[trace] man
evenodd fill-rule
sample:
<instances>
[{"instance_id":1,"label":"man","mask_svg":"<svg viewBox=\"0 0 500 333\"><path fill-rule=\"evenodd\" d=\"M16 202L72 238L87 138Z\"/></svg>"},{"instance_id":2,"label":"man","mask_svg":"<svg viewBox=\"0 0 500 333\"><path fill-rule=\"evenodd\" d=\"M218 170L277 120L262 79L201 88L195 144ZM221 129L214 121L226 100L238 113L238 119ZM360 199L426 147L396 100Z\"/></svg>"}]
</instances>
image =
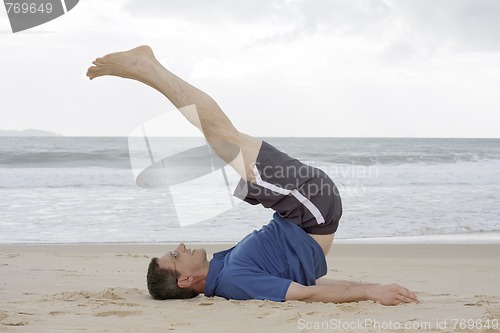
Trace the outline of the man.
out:
<instances>
[{"instance_id":1,"label":"man","mask_svg":"<svg viewBox=\"0 0 500 333\"><path fill-rule=\"evenodd\" d=\"M288 156L267 143L238 131L212 98L171 73L160 64L148 46L141 46L130 51L114 53L96 59L86 74L91 79L105 75L109 75L136 80L153 87L167 97L193 125L201 131L217 155L232 166L242 178L234 194L251 204L261 204L276 211L269 224L247 236L233 248L215 254L209 262L203 249L190 250L182 242L176 249L152 260L148 272L148 289L155 299L179 298L190 298L202 293L208 296L220 296L230 299L265 299L277 301L294 300L328 302L345 302L371 300L387 305L417 302L416 296L406 288L395 284L385 285L334 280L322 278L327 272L325 256L329 251L342 211L341 201L336 186L325 173Z\"/></svg>"}]
</instances>

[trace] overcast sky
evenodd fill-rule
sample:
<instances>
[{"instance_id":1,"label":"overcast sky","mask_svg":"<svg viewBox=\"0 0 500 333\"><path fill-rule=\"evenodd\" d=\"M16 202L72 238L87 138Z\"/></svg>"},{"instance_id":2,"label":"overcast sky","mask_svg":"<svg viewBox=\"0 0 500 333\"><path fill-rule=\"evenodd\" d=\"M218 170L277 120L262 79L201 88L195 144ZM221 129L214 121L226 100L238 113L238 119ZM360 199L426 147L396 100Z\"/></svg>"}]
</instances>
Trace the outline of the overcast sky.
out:
<instances>
[{"instance_id":1,"label":"overcast sky","mask_svg":"<svg viewBox=\"0 0 500 333\"><path fill-rule=\"evenodd\" d=\"M70 136L126 136L144 121L175 109L161 94L136 82L106 77L89 82L84 74L94 58L113 51L128 49L141 44L150 44L161 62L170 70L214 97L241 131L258 136L488 137L500 137L500 1L496 0L120 0L81 0L74 9L58 19L24 32L12 34L4 7L0 7L0 80L1 84L0 129L15 130L33 128L51 131Z\"/></svg>"}]
</instances>

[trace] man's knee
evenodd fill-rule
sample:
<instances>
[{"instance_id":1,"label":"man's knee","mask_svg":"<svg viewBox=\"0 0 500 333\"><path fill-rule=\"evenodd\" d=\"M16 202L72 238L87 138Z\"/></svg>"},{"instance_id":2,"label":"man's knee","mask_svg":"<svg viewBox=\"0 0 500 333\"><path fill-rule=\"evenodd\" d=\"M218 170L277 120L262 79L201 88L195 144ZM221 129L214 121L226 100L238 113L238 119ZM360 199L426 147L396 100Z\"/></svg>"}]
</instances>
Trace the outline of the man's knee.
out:
<instances>
[{"instance_id":1,"label":"man's knee","mask_svg":"<svg viewBox=\"0 0 500 333\"><path fill-rule=\"evenodd\" d=\"M260 148L262 142L261 140L236 131L230 131L223 133L218 133L215 135L207 136L207 139L210 145L216 154L227 163L231 165L240 176L247 181L253 181L253 167L255 164Z\"/></svg>"}]
</instances>

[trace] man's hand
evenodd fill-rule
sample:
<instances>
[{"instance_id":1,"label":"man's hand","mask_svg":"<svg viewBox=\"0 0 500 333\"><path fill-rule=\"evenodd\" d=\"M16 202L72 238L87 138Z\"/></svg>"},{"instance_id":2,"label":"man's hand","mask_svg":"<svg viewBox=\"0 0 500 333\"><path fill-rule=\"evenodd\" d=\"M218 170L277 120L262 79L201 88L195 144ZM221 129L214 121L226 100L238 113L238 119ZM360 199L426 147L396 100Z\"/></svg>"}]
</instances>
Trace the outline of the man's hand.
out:
<instances>
[{"instance_id":1,"label":"man's hand","mask_svg":"<svg viewBox=\"0 0 500 333\"><path fill-rule=\"evenodd\" d=\"M384 305L395 305L416 302L418 302L416 295L407 289L397 284L383 285L360 283L345 281L340 281L325 279L323 280L318 280L318 285L310 286L301 285L295 282L291 283L286 294L285 300L299 300L309 302L331 302L335 303L354 302L368 300L374 301Z\"/></svg>"},{"instance_id":2,"label":"man's hand","mask_svg":"<svg viewBox=\"0 0 500 333\"><path fill-rule=\"evenodd\" d=\"M391 284L387 285L371 286L367 287L367 294L369 299L380 303L384 305L397 305L401 304L406 303L418 302L416 295L406 288L397 284Z\"/></svg>"}]
</instances>

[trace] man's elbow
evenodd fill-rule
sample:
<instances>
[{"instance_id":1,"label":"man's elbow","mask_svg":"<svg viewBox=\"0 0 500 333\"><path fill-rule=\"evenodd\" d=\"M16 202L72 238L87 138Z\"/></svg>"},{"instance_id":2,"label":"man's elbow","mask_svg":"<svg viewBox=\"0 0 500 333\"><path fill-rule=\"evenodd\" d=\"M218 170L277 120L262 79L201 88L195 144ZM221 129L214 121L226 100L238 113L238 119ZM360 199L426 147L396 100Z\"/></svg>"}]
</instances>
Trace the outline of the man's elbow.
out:
<instances>
[{"instance_id":1,"label":"man's elbow","mask_svg":"<svg viewBox=\"0 0 500 333\"><path fill-rule=\"evenodd\" d=\"M313 302L311 290L310 286L305 286L295 282L292 282L289 287L286 294L285 299L285 301L295 300L298 301Z\"/></svg>"}]
</instances>

